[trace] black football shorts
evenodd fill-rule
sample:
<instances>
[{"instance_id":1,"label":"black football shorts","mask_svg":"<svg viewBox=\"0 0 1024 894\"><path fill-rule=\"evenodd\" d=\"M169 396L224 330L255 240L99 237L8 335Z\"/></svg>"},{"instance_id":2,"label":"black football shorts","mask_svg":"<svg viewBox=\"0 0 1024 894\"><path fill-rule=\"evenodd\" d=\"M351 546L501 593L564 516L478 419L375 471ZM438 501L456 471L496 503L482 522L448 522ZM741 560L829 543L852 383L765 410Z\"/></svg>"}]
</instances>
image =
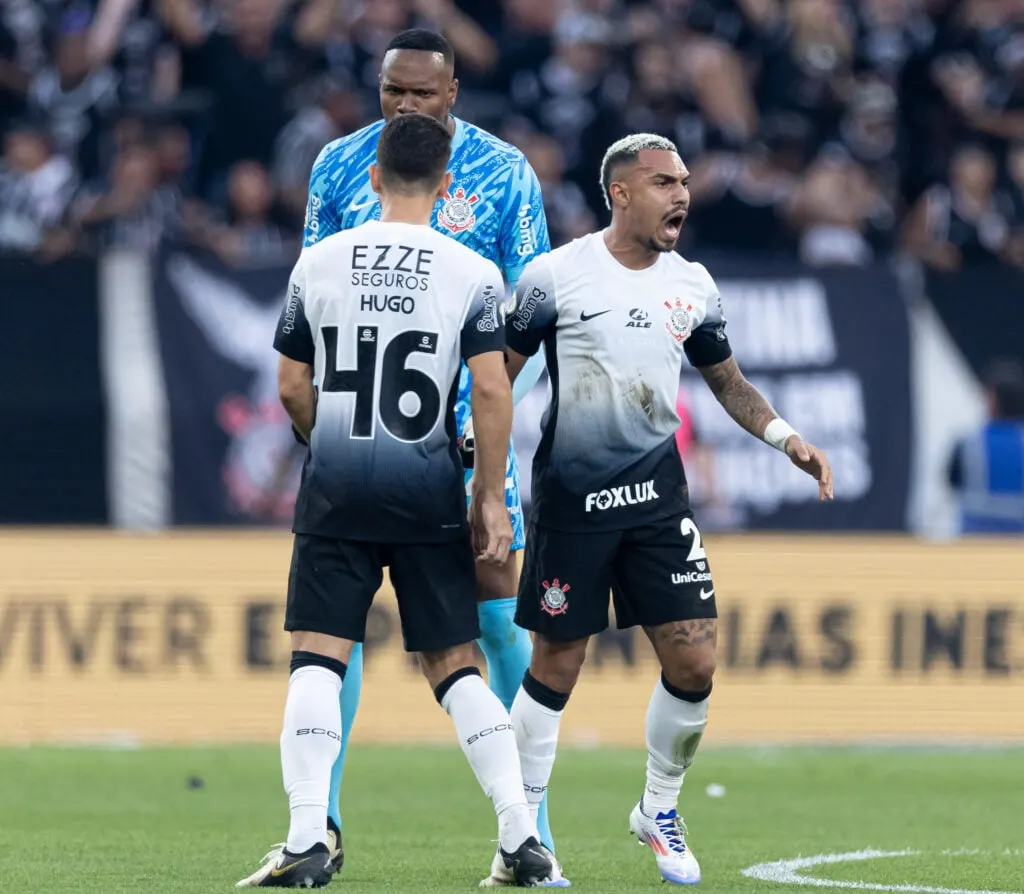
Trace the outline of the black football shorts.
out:
<instances>
[{"instance_id":1,"label":"black football shorts","mask_svg":"<svg viewBox=\"0 0 1024 894\"><path fill-rule=\"evenodd\" d=\"M518 625L555 641L570 641L597 634L609 626L609 590L612 596L618 628L656 626L667 623L717 617L714 582L699 531L690 511L652 523L620 531L588 532L568 532L532 525L528 532L515 621Z\"/></svg>"},{"instance_id":2,"label":"black football shorts","mask_svg":"<svg viewBox=\"0 0 1024 894\"><path fill-rule=\"evenodd\" d=\"M367 616L374 597L383 582L383 567L390 567L390 576L397 598L405 649L410 652L438 651L475 641L480 636L474 556L468 536L451 542L418 544L380 544L295 534L289 579L285 629L311 631L360 642L364 641Z\"/></svg>"}]
</instances>

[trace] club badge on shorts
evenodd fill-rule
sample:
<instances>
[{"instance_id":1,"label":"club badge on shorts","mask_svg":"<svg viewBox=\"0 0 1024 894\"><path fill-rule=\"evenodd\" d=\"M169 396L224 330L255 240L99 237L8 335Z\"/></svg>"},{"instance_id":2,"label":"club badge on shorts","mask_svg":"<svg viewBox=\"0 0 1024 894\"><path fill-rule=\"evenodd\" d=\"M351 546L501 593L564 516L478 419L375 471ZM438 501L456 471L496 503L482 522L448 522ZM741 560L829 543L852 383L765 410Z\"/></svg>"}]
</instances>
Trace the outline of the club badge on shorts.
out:
<instances>
[{"instance_id":1,"label":"club badge on shorts","mask_svg":"<svg viewBox=\"0 0 1024 894\"><path fill-rule=\"evenodd\" d=\"M671 303L665 300L664 305L670 312L670 318L666 323L666 329L677 342L682 342L691 335L692 321L691 315L693 308L692 304L684 304L681 298L677 298Z\"/></svg>"},{"instance_id":2,"label":"club badge on shorts","mask_svg":"<svg viewBox=\"0 0 1024 894\"><path fill-rule=\"evenodd\" d=\"M453 233L463 232L472 228L476 220L473 205L479 201L479 197L475 193L467 197L465 191L462 187L458 187L451 193L445 195L445 201L438 213L438 220L441 225Z\"/></svg>"},{"instance_id":3,"label":"club badge on shorts","mask_svg":"<svg viewBox=\"0 0 1024 894\"><path fill-rule=\"evenodd\" d=\"M541 607L543 611L552 616L558 616L566 613L568 606L568 602L566 594L571 588L569 584L561 584L558 578L554 578L552 582L542 581L544 591L541 601Z\"/></svg>"}]
</instances>

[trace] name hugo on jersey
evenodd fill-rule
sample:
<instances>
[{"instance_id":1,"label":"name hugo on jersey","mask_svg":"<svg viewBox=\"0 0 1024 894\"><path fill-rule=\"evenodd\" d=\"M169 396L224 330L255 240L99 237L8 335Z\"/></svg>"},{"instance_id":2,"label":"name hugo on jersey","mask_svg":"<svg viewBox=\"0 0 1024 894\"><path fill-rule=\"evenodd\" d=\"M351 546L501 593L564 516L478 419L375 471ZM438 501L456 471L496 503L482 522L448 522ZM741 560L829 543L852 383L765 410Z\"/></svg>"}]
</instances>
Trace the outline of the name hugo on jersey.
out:
<instances>
[{"instance_id":1,"label":"name hugo on jersey","mask_svg":"<svg viewBox=\"0 0 1024 894\"><path fill-rule=\"evenodd\" d=\"M353 245L352 249L351 268L351 285L364 287L403 289L409 291L426 291L429 287L433 250L400 245Z\"/></svg>"},{"instance_id":2,"label":"name hugo on jersey","mask_svg":"<svg viewBox=\"0 0 1024 894\"><path fill-rule=\"evenodd\" d=\"M655 492L653 479L640 483L615 487L588 494L585 500L585 511L589 513L595 509L600 511L623 506L640 504L659 499L659 495Z\"/></svg>"}]
</instances>

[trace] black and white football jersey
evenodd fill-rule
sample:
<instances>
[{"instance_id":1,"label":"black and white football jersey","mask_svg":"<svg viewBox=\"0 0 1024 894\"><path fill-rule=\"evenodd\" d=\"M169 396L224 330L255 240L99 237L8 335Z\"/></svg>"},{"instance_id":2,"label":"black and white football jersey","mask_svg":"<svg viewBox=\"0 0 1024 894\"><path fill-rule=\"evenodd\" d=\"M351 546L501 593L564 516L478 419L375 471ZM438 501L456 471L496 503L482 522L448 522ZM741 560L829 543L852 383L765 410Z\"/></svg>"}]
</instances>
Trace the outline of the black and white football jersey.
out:
<instances>
[{"instance_id":1,"label":"black and white football jersey","mask_svg":"<svg viewBox=\"0 0 1024 894\"><path fill-rule=\"evenodd\" d=\"M330 236L304 249L291 276L288 300L279 320L274 345L285 356L313 365L319 389L316 419L296 505L294 532L374 542L434 542L465 536L466 508L462 465L457 451L454 413L461 361L484 352L504 350L504 282L497 267L467 247L422 225L374 221Z\"/></svg>"},{"instance_id":2,"label":"black and white football jersey","mask_svg":"<svg viewBox=\"0 0 1024 894\"><path fill-rule=\"evenodd\" d=\"M509 348L528 356L544 345L550 380L550 402L542 422L543 434L533 462L533 509L537 523L565 530L623 529L672 515L688 508L685 477L674 436L680 421L675 409L684 354L693 366L709 366L731 357L719 292L707 269L674 253L661 254L653 265L641 271L626 268L613 257L599 231L531 261L517 285L514 310L508 315L506 336Z\"/></svg>"}]
</instances>

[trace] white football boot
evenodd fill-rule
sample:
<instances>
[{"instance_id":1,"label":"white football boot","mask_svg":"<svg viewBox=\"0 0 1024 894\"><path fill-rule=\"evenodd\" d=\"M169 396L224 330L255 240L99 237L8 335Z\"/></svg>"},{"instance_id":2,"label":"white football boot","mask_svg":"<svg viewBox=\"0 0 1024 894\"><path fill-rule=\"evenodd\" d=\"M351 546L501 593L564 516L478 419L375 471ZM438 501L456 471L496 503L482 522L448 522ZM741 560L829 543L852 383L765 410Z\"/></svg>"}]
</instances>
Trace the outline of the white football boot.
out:
<instances>
[{"instance_id":1,"label":"white football boot","mask_svg":"<svg viewBox=\"0 0 1024 894\"><path fill-rule=\"evenodd\" d=\"M265 855L258 870L248 877L238 882L235 887L264 886L290 886L276 881L282 875L280 871L292 859L285 856L285 842L279 842ZM340 873L344 860L344 854L340 829L328 817L327 848L329 866L332 874ZM309 885L314 888L320 885ZM312 861L318 862L318 858Z\"/></svg>"},{"instance_id":2,"label":"white football boot","mask_svg":"<svg viewBox=\"0 0 1024 894\"><path fill-rule=\"evenodd\" d=\"M236 883L236 887L274 887L297 888L318 888L326 886L331 880L334 874L328 848L324 843L317 843L301 854L292 854L282 846L276 846L262 859L260 868L250 875Z\"/></svg>"},{"instance_id":3,"label":"white football boot","mask_svg":"<svg viewBox=\"0 0 1024 894\"><path fill-rule=\"evenodd\" d=\"M564 888L571 887L571 882L562 875L561 865L550 851L542 845L535 845L532 850L539 850L546 858L550 858L551 867L545 878L534 880L527 884L523 884L523 877L517 877L516 855L504 855L500 847L496 851L492 864L490 875L479 883L479 887L487 888L494 887L514 887L518 886L550 888ZM533 843L534 839L529 839L520 851Z\"/></svg>"},{"instance_id":4,"label":"white football boot","mask_svg":"<svg viewBox=\"0 0 1024 894\"><path fill-rule=\"evenodd\" d=\"M636 835L639 844L649 846L654 853L658 870L665 881L679 885L697 885L700 880L700 868L697 860L685 843L685 825L675 810L659 813L652 819L642 811L643 800L633 809L630 819L630 833Z\"/></svg>"}]
</instances>

